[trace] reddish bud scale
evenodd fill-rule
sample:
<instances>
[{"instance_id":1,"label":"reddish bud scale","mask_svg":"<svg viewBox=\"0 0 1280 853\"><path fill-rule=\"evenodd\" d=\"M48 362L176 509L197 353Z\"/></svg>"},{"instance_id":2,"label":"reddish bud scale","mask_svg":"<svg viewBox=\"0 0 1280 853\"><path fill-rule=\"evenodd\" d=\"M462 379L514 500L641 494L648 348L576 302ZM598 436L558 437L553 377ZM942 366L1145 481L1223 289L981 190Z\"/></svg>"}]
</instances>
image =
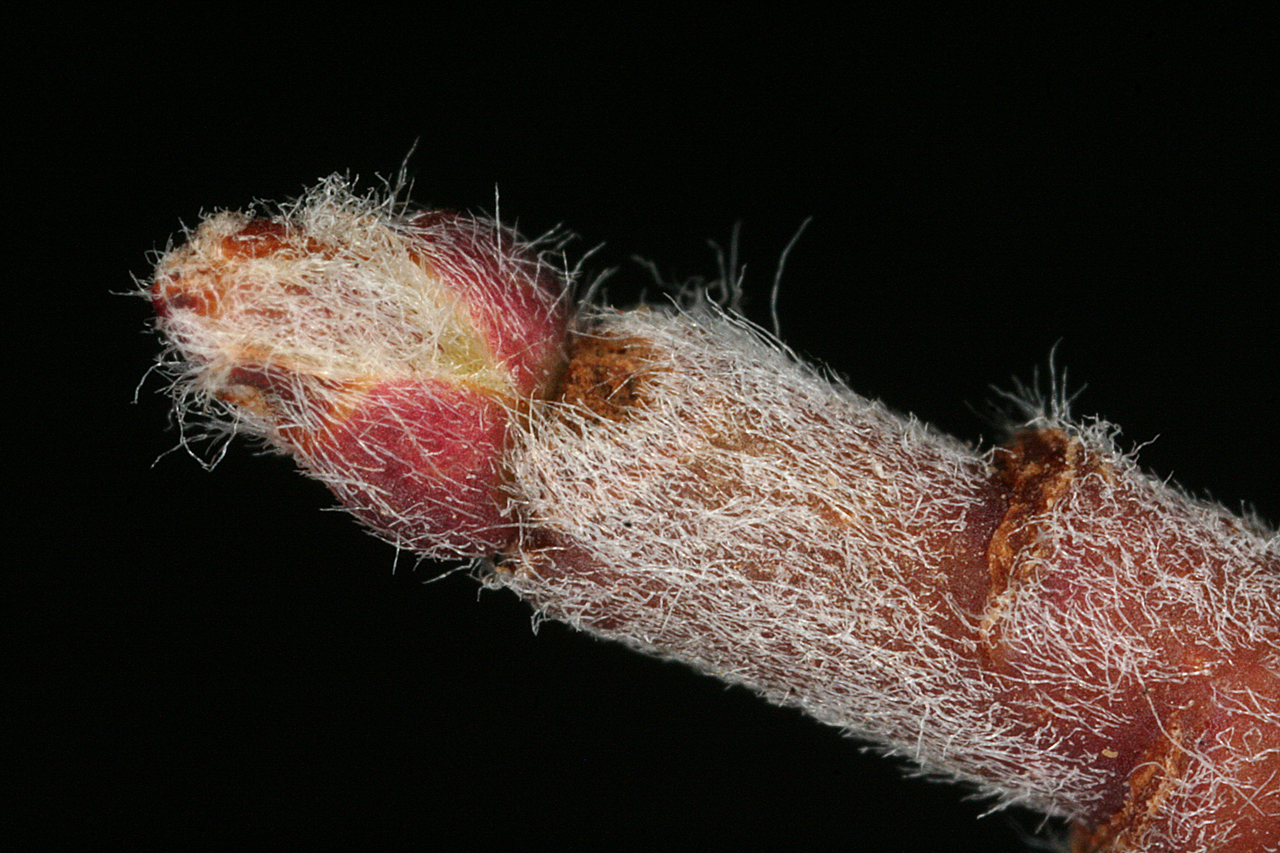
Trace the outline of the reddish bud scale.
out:
<instances>
[{"instance_id":1,"label":"reddish bud scale","mask_svg":"<svg viewBox=\"0 0 1280 853\"><path fill-rule=\"evenodd\" d=\"M373 383L361 396L358 404L344 416L331 416L320 430L290 437L291 448L313 474L327 483L347 508L380 535L403 547L423 553L473 554L498 551L512 541L517 527L508 513L501 466L511 416L510 403L486 391L456 386L445 379Z\"/></svg>"},{"instance_id":2,"label":"reddish bud scale","mask_svg":"<svg viewBox=\"0 0 1280 853\"><path fill-rule=\"evenodd\" d=\"M539 396L552 386L563 363L569 305L563 298L564 284L546 265L533 263L515 233L505 232L496 223L484 222L450 211L425 211L409 218L407 227L419 236L420 243L409 247L416 262L448 278L450 286L467 305L468 317L487 346L489 357L503 366L516 393Z\"/></svg>"}]
</instances>

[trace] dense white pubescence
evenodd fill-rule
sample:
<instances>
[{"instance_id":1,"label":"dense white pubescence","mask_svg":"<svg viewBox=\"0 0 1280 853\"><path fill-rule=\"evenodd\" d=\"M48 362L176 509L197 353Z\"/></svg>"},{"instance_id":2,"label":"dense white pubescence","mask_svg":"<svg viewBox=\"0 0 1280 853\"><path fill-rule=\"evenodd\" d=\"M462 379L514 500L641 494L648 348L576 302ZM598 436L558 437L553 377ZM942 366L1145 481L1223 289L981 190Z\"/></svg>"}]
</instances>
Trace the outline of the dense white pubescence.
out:
<instances>
[{"instance_id":1,"label":"dense white pubescence","mask_svg":"<svg viewBox=\"0 0 1280 853\"><path fill-rule=\"evenodd\" d=\"M743 324L710 310L688 313L644 310L598 316L597 332L652 343L644 403L619 422L552 405L528 422L510 461L530 527L551 537L531 538L490 581L532 601L539 614L747 687L917 763L922 772L969 783L1001 805L1020 803L1056 815L1088 814L1108 782L1103 764L1058 748L1084 725L1099 737L1131 731L1135 710L1112 702L1113 680L1135 680L1148 688L1190 676L1169 666L1148 632L1181 629L1164 621L1167 611L1188 605L1198 617L1185 641L1214 647L1217 661L1238 647L1271 646L1271 665L1279 669L1280 577L1261 566L1278 549L1275 535L1246 529L1236 520L1148 478L1114 448L1106 425L1079 429L1057 420L1116 471L1115 500L1139 499L1166 506L1169 528L1128 546L1124 560L1077 566L1087 596L1060 599L1037 586L1055 570L1044 554L1086 552L1135 533L1083 518L1069 496L1052 508L1051 539L1036 551L1047 566L1016 572L1022 578L998 628L1008 653L1022 661L1021 687L1074 697L1077 704L1051 708L1051 720L1036 731L1015 721L1036 718L1042 708L1013 706L1000 698L1009 686L974 662L982 615L947 595L921 595L946 586L937 557L968 524L990 470L974 451L834 384ZM1280 696L1225 696L1274 724ZM1229 758L1212 754L1199 766L1220 785L1240 785ZM1145 585L1149 609L1135 625L1111 604L1133 600L1136 585ZM1160 573L1171 546L1204 571L1187 576ZM1189 801L1180 844L1200 831ZM1280 811L1275 791L1254 793L1260 808ZM1226 549L1206 564L1196 548Z\"/></svg>"},{"instance_id":2,"label":"dense white pubescence","mask_svg":"<svg viewBox=\"0 0 1280 853\"><path fill-rule=\"evenodd\" d=\"M1141 473L1131 457L1117 452L1112 441L1114 431L1101 424L1079 431L1088 453L1105 461L1105 471L1095 471L1044 514L1035 562L1014 587L1015 603L1001 618L1001 639L1011 650L1023 650L1020 676L1028 681L1065 683L1076 701L1053 706L1056 731L1123 732L1138 724L1154 724L1169 745L1166 759L1181 764L1179 771L1167 774L1150 822L1120 835L1114 850L1208 853L1235 841L1240 822L1266 816L1280 823L1280 780L1254 768L1277 765L1280 699L1280 537L1253 519L1245 521ZM1181 686L1209 685L1208 705L1235 718L1225 730L1210 728L1207 738L1178 728L1174 718L1203 700L1175 700L1171 708L1134 702L1132 696L1178 696ZM1261 693L1234 683L1231 671L1236 660L1256 658L1256 665L1271 673ZM1054 594L1055 573L1074 572L1071 597ZM1143 506L1154 524L1126 523L1126 507ZM1179 665L1169 660L1171 646L1184 655ZM1224 813L1223 802L1239 804Z\"/></svg>"}]
</instances>

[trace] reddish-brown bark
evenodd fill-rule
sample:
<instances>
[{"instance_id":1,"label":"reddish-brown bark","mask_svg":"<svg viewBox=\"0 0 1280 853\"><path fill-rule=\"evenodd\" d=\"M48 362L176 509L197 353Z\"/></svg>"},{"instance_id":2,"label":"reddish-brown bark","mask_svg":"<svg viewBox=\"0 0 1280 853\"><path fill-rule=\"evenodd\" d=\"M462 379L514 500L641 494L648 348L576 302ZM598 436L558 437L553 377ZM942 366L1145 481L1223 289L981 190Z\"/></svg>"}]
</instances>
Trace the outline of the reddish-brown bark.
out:
<instances>
[{"instance_id":1,"label":"reddish-brown bark","mask_svg":"<svg viewBox=\"0 0 1280 853\"><path fill-rule=\"evenodd\" d=\"M925 759L926 768L1009 791L1024 774L1075 782L1027 794L1032 803L1076 820L1075 851L1257 851L1276 844L1280 828L1280 684L1275 603L1266 598L1280 577L1275 551L1240 522L1148 479L1096 435L1057 425L1022 430L989 457L953 458L951 447L901 446L890 428L864 446L842 446L830 423L797 403L793 434L770 432L752 402L726 386L722 397L712 389L683 414L693 416L650 451L621 456L615 471L602 471L600 483L618 503L636 500L626 489L657 489L648 499L670 508L671 529L616 530L613 535L710 538L700 525L726 503L749 498L751 506L805 505L817 528L742 530L730 558L701 550L707 573L691 583L696 567L609 560L612 549L591 535L558 532L560 518L539 518L499 575L550 616L693 664L805 708L894 750L910 752L899 725L859 725L859 713L880 714L877 706L839 708L839 680L853 680L892 707L905 671L930 671L924 657L950 660L965 690L940 673L920 682L891 714L944 713L960 722L997 715L985 742L956 740L955 756ZM663 376L682 370L681 358L642 338L603 336L577 343L561 396L572 405L559 412L569 432L612 429L607 441L624 441L628 418L643 423L667 392ZM919 541L912 561L876 568L905 580L888 607L912 614L912 636L893 632L893 618L880 620L881 633L869 633L857 614L880 603L851 571L849 552L834 545L858 526L857 536ZM791 469L821 446L832 480L891 482L909 513L868 503L870 522L795 486ZM859 648L907 658L909 664L877 666L851 660L838 632L857 623ZM725 461L761 460L761 478L751 482L725 466ZM777 598L757 598L745 587L785 585ZM758 610L726 625L743 603ZM820 599L823 610L806 611L806 602ZM792 572L797 553L812 559ZM812 615L826 628L803 624Z\"/></svg>"}]
</instances>

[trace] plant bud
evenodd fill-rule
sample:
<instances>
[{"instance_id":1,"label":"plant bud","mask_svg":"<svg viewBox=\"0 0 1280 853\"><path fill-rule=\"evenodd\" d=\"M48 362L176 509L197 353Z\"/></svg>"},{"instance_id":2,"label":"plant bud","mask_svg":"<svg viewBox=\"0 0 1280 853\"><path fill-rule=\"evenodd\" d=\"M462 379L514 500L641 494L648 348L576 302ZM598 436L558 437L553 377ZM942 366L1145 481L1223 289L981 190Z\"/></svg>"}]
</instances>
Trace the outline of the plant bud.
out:
<instances>
[{"instance_id":1,"label":"plant bud","mask_svg":"<svg viewBox=\"0 0 1280 853\"><path fill-rule=\"evenodd\" d=\"M274 448L291 455L381 537L434 558L480 556L497 551L512 539L517 524L504 489L503 456L510 426L530 399L548 394L562 369L568 321L564 282L529 246L495 222L447 210L404 214L389 200L354 196L342 179L330 178L293 205L265 219L226 211L207 217L181 246L162 256L149 295L175 358L169 358L180 415L200 414L219 428L258 435Z\"/></svg>"}]
</instances>

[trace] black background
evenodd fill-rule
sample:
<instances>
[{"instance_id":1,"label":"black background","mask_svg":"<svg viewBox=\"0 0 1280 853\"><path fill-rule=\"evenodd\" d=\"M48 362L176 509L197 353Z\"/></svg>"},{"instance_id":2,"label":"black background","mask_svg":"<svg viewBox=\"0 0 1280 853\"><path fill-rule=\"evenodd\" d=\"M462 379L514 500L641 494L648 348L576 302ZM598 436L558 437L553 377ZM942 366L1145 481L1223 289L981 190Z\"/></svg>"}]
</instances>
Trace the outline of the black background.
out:
<instances>
[{"instance_id":1,"label":"black background","mask_svg":"<svg viewBox=\"0 0 1280 853\"><path fill-rule=\"evenodd\" d=\"M661 848L683 843L768 849L1019 850L1036 817L1013 811L975 820L985 808L949 786L901 779L898 768L813 722L692 674L546 624L535 637L526 608L508 594L478 593L471 579L401 557L363 533L285 462L236 444L212 474L178 450L158 380L141 381L157 349L143 300L125 297L170 235L208 210L292 195L328 172L392 175L414 143L415 197L424 204L492 211L497 186L503 216L533 234L563 222L599 251L589 268L620 267L609 287L614 302L633 302L650 280L632 256L650 258L671 281L716 273L713 250L740 222L751 318L768 324L768 294L780 252L805 218L814 219L787 263L779 305L783 337L804 355L832 366L857 389L974 442L997 437L980 413L994 392L1055 359L1082 392L1076 411L1116 421L1149 468L1195 491L1280 521L1275 186L1274 29L1249 19L1181 10L1154 17L1055 18L1012 10L975 17L805 13L615 16L604 22L565 12L447 14L428 8L392 15L310 11L297 17L190 9L171 19L15 21L10 98L20 152L10 165L9 455L12 460L11 638L20 673L13 709L16 837L27 842L234 847L274 843L451 849L487 845Z\"/></svg>"}]
</instances>

